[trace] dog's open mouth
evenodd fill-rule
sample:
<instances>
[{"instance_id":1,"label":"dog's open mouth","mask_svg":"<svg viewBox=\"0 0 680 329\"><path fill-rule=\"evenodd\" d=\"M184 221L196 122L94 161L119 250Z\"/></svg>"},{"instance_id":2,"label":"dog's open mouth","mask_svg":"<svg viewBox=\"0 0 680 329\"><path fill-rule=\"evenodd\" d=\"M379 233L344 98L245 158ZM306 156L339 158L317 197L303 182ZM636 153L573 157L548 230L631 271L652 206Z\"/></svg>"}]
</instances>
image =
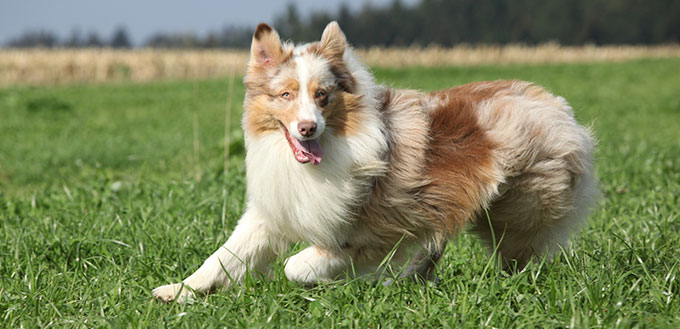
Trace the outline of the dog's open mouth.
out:
<instances>
[{"instance_id":1,"label":"dog's open mouth","mask_svg":"<svg viewBox=\"0 0 680 329\"><path fill-rule=\"evenodd\" d=\"M289 145L290 146L296 160L301 163L305 163L312 162L312 164L317 165L321 163L323 152L318 139L301 141L291 136L289 132L283 123L280 124L282 128Z\"/></svg>"}]
</instances>

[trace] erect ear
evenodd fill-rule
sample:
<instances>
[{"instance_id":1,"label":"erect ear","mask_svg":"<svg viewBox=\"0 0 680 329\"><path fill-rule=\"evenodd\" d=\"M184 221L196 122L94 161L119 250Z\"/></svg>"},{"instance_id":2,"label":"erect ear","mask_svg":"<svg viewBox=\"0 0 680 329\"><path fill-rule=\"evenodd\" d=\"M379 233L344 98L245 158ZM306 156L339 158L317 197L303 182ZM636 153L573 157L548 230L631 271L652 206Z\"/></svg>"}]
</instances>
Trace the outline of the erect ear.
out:
<instances>
[{"instance_id":1,"label":"erect ear","mask_svg":"<svg viewBox=\"0 0 680 329\"><path fill-rule=\"evenodd\" d=\"M260 23L255 30L251 46L251 57L249 63L249 67L256 67L263 68L277 65L280 61L283 55L283 51L280 38L277 32L267 24Z\"/></svg>"},{"instance_id":2,"label":"erect ear","mask_svg":"<svg viewBox=\"0 0 680 329\"><path fill-rule=\"evenodd\" d=\"M339 60L341 61L346 48L346 38L344 34L336 21L331 21L325 28L322 34L320 42L320 47L319 49L322 54L327 57L334 60Z\"/></svg>"}]
</instances>

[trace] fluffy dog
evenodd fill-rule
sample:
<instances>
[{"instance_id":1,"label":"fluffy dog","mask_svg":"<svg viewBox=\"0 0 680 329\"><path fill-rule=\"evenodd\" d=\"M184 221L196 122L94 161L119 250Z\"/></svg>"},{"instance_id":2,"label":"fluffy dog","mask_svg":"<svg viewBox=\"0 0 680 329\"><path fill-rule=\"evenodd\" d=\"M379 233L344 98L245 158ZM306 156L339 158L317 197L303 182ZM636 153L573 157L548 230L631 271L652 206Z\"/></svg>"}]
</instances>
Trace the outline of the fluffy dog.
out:
<instances>
[{"instance_id":1,"label":"fluffy dog","mask_svg":"<svg viewBox=\"0 0 680 329\"><path fill-rule=\"evenodd\" d=\"M241 282L247 269L262 270L278 255L284 253L292 242L303 241L311 245L285 261L286 278L307 285L335 279L342 275L376 277L386 274L386 268L397 269L397 277L429 278L449 239L467 226L498 253L502 267L520 271L534 255L548 255L562 247L587 216L597 192L593 169L593 138L588 130L577 123L568 102L530 83L519 81L478 82L429 93L411 90L398 90L379 85L354 55L337 23L327 25L319 42L297 45L282 43L275 29L260 23L254 34L245 82L247 90L242 123L245 136L247 179L247 208L229 239L183 282L154 288L153 295L164 301L180 299Z\"/></svg>"}]
</instances>

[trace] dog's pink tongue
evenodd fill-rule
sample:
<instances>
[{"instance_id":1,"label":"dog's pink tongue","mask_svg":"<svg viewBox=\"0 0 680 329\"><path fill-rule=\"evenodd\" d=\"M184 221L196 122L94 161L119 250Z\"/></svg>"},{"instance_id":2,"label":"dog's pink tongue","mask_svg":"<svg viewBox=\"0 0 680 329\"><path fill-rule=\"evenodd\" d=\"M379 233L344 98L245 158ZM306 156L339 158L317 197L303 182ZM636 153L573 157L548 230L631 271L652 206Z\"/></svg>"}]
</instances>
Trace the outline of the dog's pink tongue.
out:
<instances>
[{"instance_id":1,"label":"dog's pink tongue","mask_svg":"<svg viewBox=\"0 0 680 329\"><path fill-rule=\"evenodd\" d=\"M301 151L311 160L312 164L317 165L321 163L323 152L318 139L314 139L316 140L300 141Z\"/></svg>"}]
</instances>

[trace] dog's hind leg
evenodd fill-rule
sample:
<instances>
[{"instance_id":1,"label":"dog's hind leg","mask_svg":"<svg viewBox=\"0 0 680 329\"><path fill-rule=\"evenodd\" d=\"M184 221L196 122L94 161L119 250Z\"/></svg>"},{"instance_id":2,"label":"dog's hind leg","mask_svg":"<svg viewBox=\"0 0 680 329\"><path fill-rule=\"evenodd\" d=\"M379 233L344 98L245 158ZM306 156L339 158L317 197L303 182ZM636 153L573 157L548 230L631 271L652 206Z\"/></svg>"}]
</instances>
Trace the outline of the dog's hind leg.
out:
<instances>
[{"instance_id":1,"label":"dog's hind leg","mask_svg":"<svg viewBox=\"0 0 680 329\"><path fill-rule=\"evenodd\" d=\"M497 251L504 269L512 272L522 270L533 256L550 256L565 247L571 234L579 229L593 204L597 199L597 190L594 176L591 169L580 173L573 173L561 159L551 159L534 164L530 171L510 181L507 189L502 196L492 203L488 212L488 218L484 213L475 222L474 229L492 250Z\"/></svg>"},{"instance_id":2,"label":"dog's hind leg","mask_svg":"<svg viewBox=\"0 0 680 329\"><path fill-rule=\"evenodd\" d=\"M205 293L235 283L240 283L248 269L261 270L274 259L276 254L286 250L288 243L282 239L270 233L265 224L263 219L255 209L250 208L244 214L227 242L211 255L198 270L180 283L171 284L158 287L153 290L153 295L162 301L167 302L177 299L182 302L193 297L195 293Z\"/></svg>"}]
</instances>

